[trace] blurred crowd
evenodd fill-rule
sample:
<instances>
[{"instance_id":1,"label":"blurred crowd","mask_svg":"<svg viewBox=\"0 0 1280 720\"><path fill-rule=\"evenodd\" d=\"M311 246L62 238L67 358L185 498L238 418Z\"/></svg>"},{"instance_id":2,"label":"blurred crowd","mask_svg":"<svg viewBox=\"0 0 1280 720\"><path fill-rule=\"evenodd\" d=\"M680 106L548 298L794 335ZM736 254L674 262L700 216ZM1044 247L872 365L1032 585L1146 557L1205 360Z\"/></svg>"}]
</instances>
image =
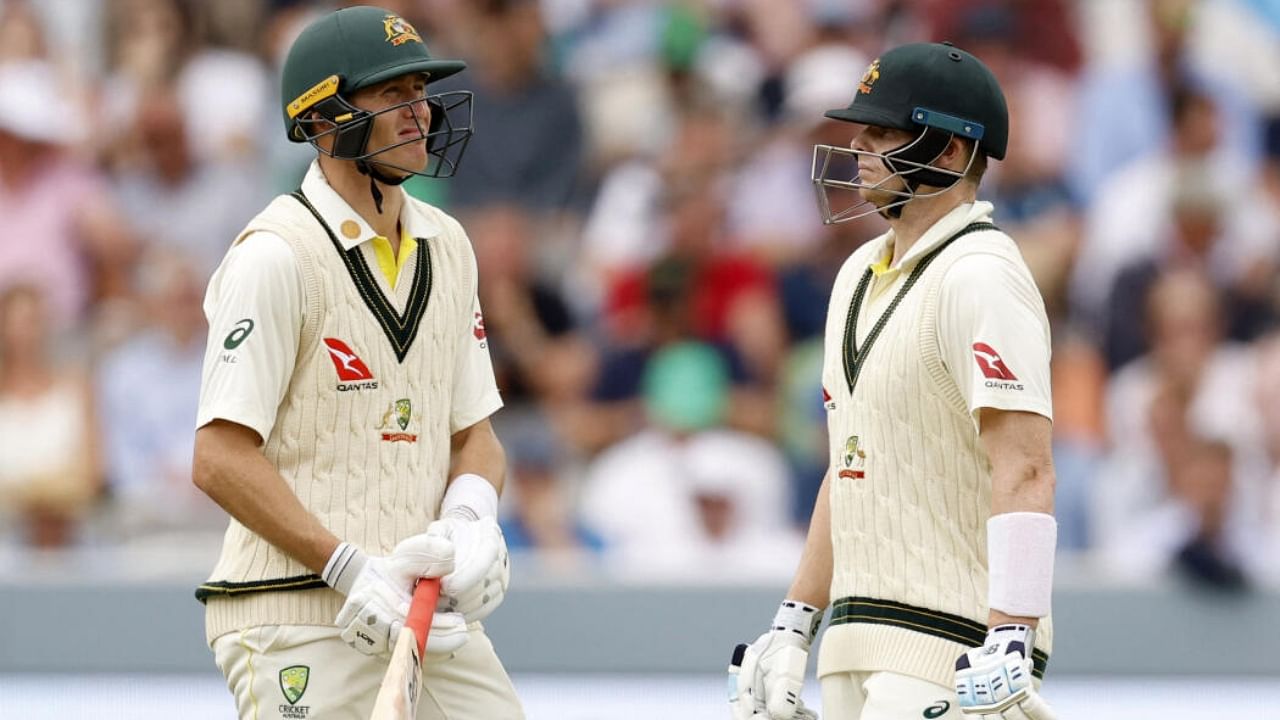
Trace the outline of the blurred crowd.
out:
<instances>
[{"instance_id":1,"label":"blurred crowd","mask_svg":"<svg viewBox=\"0 0 1280 720\"><path fill-rule=\"evenodd\" d=\"M475 135L455 179L410 181L408 191L460 217L478 253L485 324L506 406L494 419L512 467L502 508L508 544L534 550L535 571L576 572L588 566L651 580L783 578L792 570L827 459L820 377L823 320L836 269L855 247L886 229L878 217L823 227L808 176L814 143L848 144L852 129L821 114L847 104L868 62L889 45L947 39L987 61L1005 89L1013 122L1007 161L993 164L983 190L1036 276L1052 320L1059 544L1116 579L1169 578L1230 592L1280 582L1280 327L1280 6L1257 0L380 0L419 28L434 55L466 59L469 71L440 84L475 91ZM222 529L227 517L189 482L204 327L203 286L235 234L275 194L295 188L314 152L283 135L278 72L293 37L330 3L289 0L4 0L0 5L0 542L29 550L138 543Z\"/></svg>"}]
</instances>

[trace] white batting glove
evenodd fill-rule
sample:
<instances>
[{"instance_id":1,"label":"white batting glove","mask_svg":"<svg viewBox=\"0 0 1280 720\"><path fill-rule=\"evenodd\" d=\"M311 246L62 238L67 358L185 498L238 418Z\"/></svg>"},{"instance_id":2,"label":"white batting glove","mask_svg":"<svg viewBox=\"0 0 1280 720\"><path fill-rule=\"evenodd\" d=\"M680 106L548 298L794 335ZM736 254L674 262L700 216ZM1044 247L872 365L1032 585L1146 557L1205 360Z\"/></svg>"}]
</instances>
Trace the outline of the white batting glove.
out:
<instances>
[{"instance_id":1,"label":"white batting glove","mask_svg":"<svg viewBox=\"0 0 1280 720\"><path fill-rule=\"evenodd\" d=\"M804 706L800 696L808 660L808 652L822 618L822 610L798 601L784 600L775 616L771 629L749 645L738 645L729 668L729 699L732 720L817 720L817 713Z\"/></svg>"},{"instance_id":2,"label":"white batting glove","mask_svg":"<svg viewBox=\"0 0 1280 720\"><path fill-rule=\"evenodd\" d=\"M489 616L504 599L510 580L509 555L505 539L496 521L497 493L489 482L475 475L463 475L454 479L442 503L442 517L428 527L427 534L449 539L455 547L455 569L442 579L438 610L460 613L468 622L480 621Z\"/></svg>"},{"instance_id":3,"label":"white batting glove","mask_svg":"<svg viewBox=\"0 0 1280 720\"><path fill-rule=\"evenodd\" d=\"M961 711L967 717L983 720L1056 720L1056 715L1036 691L1032 681L1034 630L1026 625L999 625L989 630L984 646L970 650L956 661L956 690Z\"/></svg>"},{"instance_id":4,"label":"white batting glove","mask_svg":"<svg viewBox=\"0 0 1280 720\"><path fill-rule=\"evenodd\" d=\"M323 577L327 584L347 597L334 622L342 628L341 637L350 646L366 655L382 655L390 652L404 623L412 597L413 585L421 577L442 577L454 568L454 548L447 539L420 534L403 540L388 557L369 556L350 543L341 543L327 563ZM425 652L432 654L448 654L460 648L468 639L465 622L460 615L436 612Z\"/></svg>"}]
</instances>

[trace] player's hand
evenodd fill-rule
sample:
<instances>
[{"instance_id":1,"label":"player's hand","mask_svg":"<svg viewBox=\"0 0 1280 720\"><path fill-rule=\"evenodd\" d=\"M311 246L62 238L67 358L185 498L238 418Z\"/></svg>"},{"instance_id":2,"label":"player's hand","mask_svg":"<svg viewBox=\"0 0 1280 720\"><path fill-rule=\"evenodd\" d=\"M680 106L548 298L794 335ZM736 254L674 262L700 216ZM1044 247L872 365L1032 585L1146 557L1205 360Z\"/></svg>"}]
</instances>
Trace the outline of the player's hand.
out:
<instances>
[{"instance_id":1,"label":"player's hand","mask_svg":"<svg viewBox=\"0 0 1280 720\"><path fill-rule=\"evenodd\" d=\"M989 630L984 646L970 650L956 661L956 690L961 711L967 717L984 720L1055 720L1056 716L1048 705L1037 693L1032 681L1034 630L1027 625L1001 625Z\"/></svg>"},{"instance_id":2,"label":"player's hand","mask_svg":"<svg viewBox=\"0 0 1280 720\"><path fill-rule=\"evenodd\" d=\"M454 566L454 548L448 539L421 534L405 539L386 557L368 556L353 545L342 543L334 553L325 569L324 580L347 597L335 620L344 641L363 654L376 655L389 653L404 623L412 597L413 586L420 577L440 577L452 571ZM468 640L465 625L460 616L452 618L436 613L426 651L435 654L453 652Z\"/></svg>"},{"instance_id":3,"label":"player's hand","mask_svg":"<svg viewBox=\"0 0 1280 720\"><path fill-rule=\"evenodd\" d=\"M770 630L749 645L738 645L729 668L729 698L732 720L817 720L817 714L804 706L800 696L803 685L810 646L822 616L821 610L797 601L785 600L780 607Z\"/></svg>"},{"instance_id":4,"label":"player's hand","mask_svg":"<svg viewBox=\"0 0 1280 720\"><path fill-rule=\"evenodd\" d=\"M472 519L465 517L447 516L429 525L427 535L448 539L455 546L455 569L443 577L438 611L459 613L469 622L479 621L489 616L503 600L509 583L509 555L504 537L495 519L491 517Z\"/></svg>"}]
</instances>

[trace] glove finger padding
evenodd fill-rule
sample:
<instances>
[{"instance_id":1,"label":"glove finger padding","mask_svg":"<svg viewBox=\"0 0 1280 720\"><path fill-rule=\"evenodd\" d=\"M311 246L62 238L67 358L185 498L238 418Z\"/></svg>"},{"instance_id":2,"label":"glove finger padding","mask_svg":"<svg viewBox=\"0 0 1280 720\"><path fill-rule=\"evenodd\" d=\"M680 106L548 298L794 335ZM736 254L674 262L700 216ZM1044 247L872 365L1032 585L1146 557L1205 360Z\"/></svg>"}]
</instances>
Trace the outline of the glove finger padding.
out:
<instances>
[{"instance_id":1,"label":"glove finger padding","mask_svg":"<svg viewBox=\"0 0 1280 720\"><path fill-rule=\"evenodd\" d=\"M389 572L394 574L394 580L411 588L419 578L442 578L455 570L455 556L456 548L449 537L431 533L429 528L427 533L412 536L400 542L394 549L388 558Z\"/></svg>"},{"instance_id":2,"label":"glove finger padding","mask_svg":"<svg viewBox=\"0 0 1280 720\"><path fill-rule=\"evenodd\" d=\"M427 531L427 535L445 538L452 541L455 550L454 569L442 577L441 594L456 597L480 584L492 565L498 562L505 549L505 543L495 520L487 517L471 520L450 517L432 522Z\"/></svg>"},{"instance_id":3,"label":"glove finger padding","mask_svg":"<svg viewBox=\"0 0 1280 720\"><path fill-rule=\"evenodd\" d=\"M445 612L435 612L425 648L425 654L436 659L453 654L468 642L470 638L466 620L459 613Z\"/></svg>"},{"instance_id":4,"label":"glove finger padding","mask_svg":"<svg viewBox=\"0 0 1280 720\"><path fill-rule=\"evenodd\" d=\"M761 675L765 689L766 706L769 716L777 720L793 720L802 707L800 698L807 661L807 651L792 645L776 646L780 643L774 643L774 647L770 648L770 662Z\"/></svg>"},{"instance_id":5,"label":"glove finger padding","mask_svg":"<svg viewBox=\"0 0 1280 720\"><path fill-rule=\"evenodd\" d=\"M480 582L456 595L441 594L437 607L441 610L459 612L470 622L481 621L488 617L503 601L510 579L510 568L509 557L504 543L495 562L490 565Z\"/></svg>"}]
</instances>

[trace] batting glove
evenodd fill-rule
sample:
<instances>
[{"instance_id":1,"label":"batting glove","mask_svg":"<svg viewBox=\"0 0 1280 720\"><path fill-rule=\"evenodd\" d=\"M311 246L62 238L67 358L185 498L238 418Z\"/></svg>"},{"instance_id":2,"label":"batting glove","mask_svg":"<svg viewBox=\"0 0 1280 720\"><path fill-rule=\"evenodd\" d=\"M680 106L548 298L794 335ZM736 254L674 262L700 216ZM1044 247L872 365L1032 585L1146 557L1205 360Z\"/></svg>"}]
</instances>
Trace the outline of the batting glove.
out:
<instances>
[{"instance_id":1,"label":"batting glove","mask_svg":"<svg viewBox=\"0 0 1280 720\"><path fill-rule=\"evenodd\" d=\"M1034 630L1027 625L1000 625L989 630L984 646L970 650L956 661L956 690L961 711L967 717L983 720L1056 720L1056 716L1048 705L1037 693L1032 681Z\"/></svg>"},{"instance_id":2,"label":"batting glove","mask_svg":"<svg viewBox=\"0 0 1280 720\"><path fill-rule=\"evenodd\" d=\"M749 645L739 645L735 649L729 670L729 699L732 720L817 720L817 714L804 706L800 697L807 665L809 649L822 618L822 610L794 600L784 600L776 614L771 629Z\"/></svg>"},{"instance_id":3,"label":"batting glove","mask_svg":"<svg viewBox=\"0 0 1280 720\"><path fill-rule=\"evenodd\" d=\"M344 642L365 655L385 655L393 648L409 609L414 584L421 577L440 577L452 571L454 564L454 548L447 539L420 534L403 540L387 557L369 556L350 543L341 543L328 562L323 576L327 584L345 595L346 599L335 620ZM460 615L436 612L426 648L428 654L449 654L467 642L466 624Z\"/></svg>"},{"instance_id":4,"label":"batting glove","mask_svg":"<svg viewBox=\"0 0 1280 720\"><path fill-rule=\"evenodd\" d=\"M427 535L448 539L455 547L455 566L453 571L442 578L439 610L459 613L469 622L480 621L489 616L504 599L510 580L509 555L504 536L496 521L497 493L489 482L476 475L463 475L454 479L442 503L441 519L428 526Z\"/></svg>"}]
</instances>

